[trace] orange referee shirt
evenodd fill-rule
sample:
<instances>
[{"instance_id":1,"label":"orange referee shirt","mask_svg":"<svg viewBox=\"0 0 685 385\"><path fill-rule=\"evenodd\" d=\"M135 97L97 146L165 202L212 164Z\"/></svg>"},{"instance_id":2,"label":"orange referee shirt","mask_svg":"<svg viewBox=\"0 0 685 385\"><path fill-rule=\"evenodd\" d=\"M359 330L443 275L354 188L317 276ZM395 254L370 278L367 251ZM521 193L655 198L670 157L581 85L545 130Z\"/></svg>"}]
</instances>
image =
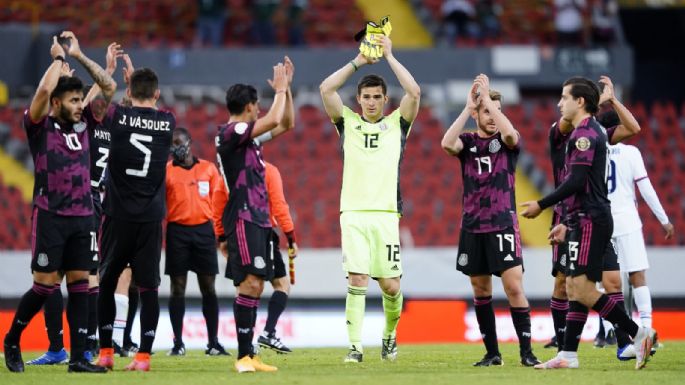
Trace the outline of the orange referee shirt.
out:
<instances>
[{"instance_id":1,"label":"orange referee shirt","mask_svg":"<svg viewBox=\"0 0 685 385\"><path fill-rule=\"evenodd\" d=\"M166 168L166 190L167 212L167 221L183 225L197 225L205 223L213 218L212 202L215 194L223 186L223 180L216 167L213 163L196 158L192 167L188 169L172 161L168 162Z\"/></svg>"}]
</instances>

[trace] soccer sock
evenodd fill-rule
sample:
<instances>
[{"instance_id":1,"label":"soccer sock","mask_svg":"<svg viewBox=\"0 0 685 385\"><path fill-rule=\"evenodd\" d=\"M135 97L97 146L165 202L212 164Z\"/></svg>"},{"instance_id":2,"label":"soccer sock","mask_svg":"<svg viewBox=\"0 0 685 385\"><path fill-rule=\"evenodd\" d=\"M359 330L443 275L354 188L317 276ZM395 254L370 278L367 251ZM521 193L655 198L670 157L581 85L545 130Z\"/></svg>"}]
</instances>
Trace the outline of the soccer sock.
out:
<instances>
[{"instance_id":1,"label":"soccer sock","mask_svg":"<svg viewBox=\"0 0 685 385\"><path fill-rule=\"evenodd\" d=\"M128 306L129 304L128 297L122 294L116 293L114 295L114 299L116 310L113 326L113 332L112 336L113 342L120 346L123 346L123 338L124 330L126 326L126 319L128 312Z\"/></svg>"},{"instance_id":2,"label":"soccer sock","mask_svg":"<svg viewBox=\"0 0 685 385\"><path fill-rule=\"evenodd\" d=\"M87 278L67 284L67 289L69 294L67 308L67 319L69 324L70 332L71 353L70 362L76 362L84 359L84 354L88 332L88 288L89 284Z\"/></svg>"},{"instance_id":3,"label":"soccer sock","mask_svg":"<svg viewBox=\"0 0 685 385\"><path fill-rule=\"evenodd\" d=\"M494 310L492 304L492 296L485 297L474 297L474 305L476 316L483 341L487 351L488 356L500 355L496 332L496 326Z\"/></svg>"},{"instance_id":4,"label":"soccer sock","mask_svg":"<svg viewBox=\"0 0 685 385\"><path fill-rule=\"evenodd\" d=\"M630 344L631 340L624 330L623 330L617 325L612 325L614 328L616 336L618 348L622 348ZM621 292L616 292L612 293L608 293L607 295L616 302L616 306L623 312L627 314L625 308L623 293Z\"/></svg>"},{"instance_id":5,"label":"soccer sock","mask_svg":"<svg viewBox=\"0 0 685 385\"><path fill-rule=\"evenodd\" d=\"M279 318L286 306L288 297L288 294L282 291L277 290L273 292L268 305L268 314L266 323L263 331L271 335L275 334L275 328Z\"/></svg>"},{"instance_id":6,"label":"soccer sock","mask_svg":"<svg viewBox=\"0 0 685 385\"><path fill-rule=\"evenodd\" d=\"M253 353L252 343L255 323L255 311L259 304L259 299L248 296L247 295L239 294L235 299L233 307L238 343L238 359Z\"/></svg>"},{"instance_id":7,"label":"soccer sock","mask_svg":"<svg viewBox=\"0 0 685 385\"><path fill-rule=\"evenodd\" d=\"M114 294L116 282L108 282L102 280L99 288L100 292L98 296L98 328L100 344L100 348L113 348L113 343L112 339L113 333L113 325L116 313L116 308Z\"/></svg>"},{"instance_id":8,"label":"soccer sock","mask_svg":"<svg viewBox=\"0 0 685 385\"><path fill-rule=\"evenodd\" d=\"M97 303L99 291L99 287L96 286L88 289L88 307L89 311L88 318L88 324L87 349L92 350L96 348L97 342Z\"/></svg>"},{"instance_id":9,"label":"soccer sock","mask_svg":"<svg viewBox=\"0 0 685 385\"><path fill-rule=\"evenodd\" d=\"M64 348L63 337L63 317L64 304L60 286L60 284L55 284L53 293L46 297L44 305L44 315L46 328L49 341L49 351L56 352L60 351Z\"/></svg>"},{"instance_id":10,"label":"soccer sock","mask_svg":"<svg viewBox=\"0 0 685 385\"><path fill-rule=\"evenodd\" d=\"M9 331L5 338L5 342L11 345L18 345L23 331L31 320L40 310L47 298L54 291L55 285L43 285L34 281L32 288L27 291L22 297L17 309Z\"/></svg>"},{"instance_id":11,"label":"soccer sock","mask_svg":"<svg viewBox=\"0 0 685 385\"><path fill-rule=\"evenodd\" d=\"M563 352L577 352L582 332L588 316L588 308L579 302L571 300L569 303L569 308L566 320L566 329L563 346Z\"/></svg>"},{"instance_id":12,"label":"soccer sock","mask_svg":"<svg viewBox=\"0 0 685 385\"><path fill-rule=\"evenodd\" d=\"M219 310L218 299L216 294L208 294L202 297L202 310L204 318L206 323L208 340L209 344L212 344L218 342L217 333L218 335Z\"/></svg>"},{"instance_id":13,"label":"soccer sock","mask_svg":"<svg viewBox=\"0 0 685 385\"><path fill-rule=\"evenodd\" d=\"M172 295L169 300L168 305L170 319L174 336L174 343L179 344L183 343L182 332L183 326L183 322L185 311L185 298L181 296L174 296Z\"/></svg>"},{"instance_id":14,"label":"soccer sock","mask_svg":"<svg viewBox=\"0 0 685 385\"><path fill-rule=\"evenodd\" d=\"M140 298L139 294L138 289L135 285L131 284L129 288L128 305L128 309L126 322L126 326L124 330L124 334L123 341L125 346L132 344L131 332L137 311Z\"/></svg>"},{"instance_id":15,"label":"soccer sock","mask_svg":"<svg viewBox=\"0 0 685 385\"><path fill-rule=\"evenodd\" d=\"M563 351L563 346L566 323L566 317L568 312L569 306L569 301L565 299L560 299L552 297L550 304L554 327L556 339L557 339L558 351Z\"/></svg>"},{"instance_id":16,"label":"soccer sock","mask_svg":"<svg viewBox=\"0 0 685 385\"><path fill-rule=\"evenodd\" d=\"M140 299L141 305L140 318L141 336L139 353L151 353L159 318L160 311L157 288L145 288L139 287Z\"/></svg>"},{"instance_id":17,"label":"soccer sock","mask_svg":"<svg viewBox=\"0 0 685 385\"><path fill-rule=\"evenodd\" d=\"M396 331L401 315L403 304L403 293L400 291L393 296L383 293L382 296L382 301L385 318L385 326L383 334L383 339L394 338L396 335Z\"/></svg>"},{"instance_id":18,"label":"soccer sock","mask_svg":"<svg viewBox=\"0 0 685 385\"><path fill-rule=\"evenodd\" d=\"M591 307L600 314L600 316L608 320L613 324L616 325L633 337L637 334L639 327L628 316L623 308L615 305L617 305L616 301L605 294L602 294L595 304Z\"/></svg>"},{"instance_id":19,"label":"soccer sock","mask_svg":"<svg viewBox=\"0 0 685 385\"><path fill-rule=\"evenodd\" d=\"M363 352L363 348L361 342L361 337L365 308L367 287L359 287L348 285L348 292L346 298L346 303L345 312L348 335L351 349L355 349L360 352Z\"/></svg>"},{"instance_id":20,"label":"soccer sock","mask_svg":"<svg viewBox=\"0 0 685 385\"><path fill-rule=\"evenodd\" d=\"M510 307L510 311L512 319L517 335L519 341L520 355L523 355L532 352L531 343L531 330L530 307Z\"/></svg>"},{"instance_id":21,"label":"soccer sock","mask_svg":"<svg viewBox=\"0 0 685 385\"><path fill-rule=\"evenodd\" d=\"M642 286L640 287L633 288L634 301L639 312L641 322L642 326L652 328L652 306L650 290L647 286Z\"/></svg>"}]
</instances>

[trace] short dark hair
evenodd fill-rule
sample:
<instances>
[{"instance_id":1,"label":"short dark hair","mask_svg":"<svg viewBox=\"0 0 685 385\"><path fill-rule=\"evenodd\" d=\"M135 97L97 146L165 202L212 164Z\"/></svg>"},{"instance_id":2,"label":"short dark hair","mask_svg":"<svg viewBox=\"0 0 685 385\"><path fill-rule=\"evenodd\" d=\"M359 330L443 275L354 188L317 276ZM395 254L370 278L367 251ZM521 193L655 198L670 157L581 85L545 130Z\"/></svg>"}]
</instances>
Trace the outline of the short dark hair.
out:
<instances>
[{"instance_id":1,"label":"short dark hair","mask_svg":"<svg viewBox=\"0 0 685 385\"><path fill-rule=\"evenodd\" d=\"M361 78L357 86L357 95L361 95L361 91L363 88L380 86L382 89L382 94L385 95L387 94L387 86L385 80L381 76L373 74L365 76Z\"/></svg>"},{"instance_id":2,"label":"short dark hair","mask_svg":"<svg viewBox=\"0 0 685 385\"><path fill-rule=\"evenodd\" d=\"M617 126L621 124L619 116L615 110L609 110L602 113L597 117L597 121L605 128L609 128Z\"/></svg>"},{"instance_id":3,"label":"short dark hair","mask_svg":"<svg viewBox=\"0 0 685 385\"><path fill-rule=\"evenodd\" d=\"M584 77L577 76L567 79L563 84L563 86L571 85L570 93L575 100L583 96L585 103L585 109L589 114L595 115L599 109L598 103L599 104L600 91L599 86L591 80Z\"/></svg>"},{"instance_id":4,"label":"short dark hair","mask_svg":"<svg viewBox=\"0 0 685 385\"><path fill-rule=\"evenodd\" d=\"M78 91L83 92L84 85L81 80L77 77L61 76L55 88L52 92L50 96L50 101L53 98L61 98L65 93L73 91Z\"/></svg>"},{"instance_id":5,"label":"short dark hair","mask_svg":"<svg viewBox=\"0 0 685 385\"><path fill-rule=\"evenodd\" d=\"M174 128L173 134L182 135L180 134L185 135L186 138L190 141L192 140L191 136L189 132L185 127L179 127L181 126Z\"/></svg>"},{"instance_id":6,"label":"short dark hair","mask_svg":"<svg viewBox=\"0 0 685 385\"><path fill-rule=\"evenodd\" d=\"M143 100L152 99L158 88L158 78L155 72L149 68L138 68L131 74L129 87L131 92L132 99Z\"/></svg>"},{"instance_id":7,"label":"short dark hair","mask_svg":"<svg viewBox=\"0 0 685 385\"><path fill-rule=\"evenodd\" d=\"M230 114L235 115L243 113L247 104L256 103L258 99L257 91L253 86L244 84L234 84L226 91L226 106Z\"/></svg>"}]
</instances>

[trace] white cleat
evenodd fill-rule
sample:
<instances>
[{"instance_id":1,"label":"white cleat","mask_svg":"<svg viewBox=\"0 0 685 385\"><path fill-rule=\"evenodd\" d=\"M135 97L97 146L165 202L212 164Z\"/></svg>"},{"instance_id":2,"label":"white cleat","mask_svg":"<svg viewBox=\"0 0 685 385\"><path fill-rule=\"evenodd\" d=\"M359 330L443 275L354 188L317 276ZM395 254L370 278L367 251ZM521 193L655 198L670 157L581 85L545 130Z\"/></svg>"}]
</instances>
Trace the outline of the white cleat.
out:
<instances>
[{"instance_id":1,"label":"white cleat","mask_svg":"<svg viewBox=\"0 0 685 385\"><path fill-rule=\"evenodd\" d=\"M639 370L645 367L647 362L650 358L650 354L654 341L655 332L652 328L641 327L635 337L633 342L635 347L636 353L636 362L635 369Z\"/></svg>"},{"instance_id":2,"label":"white cleat","mask_svg":"<svg viewBox=\"0 0 685 385\"><path fill-rule=\"evenodd\" d=\"M540 364L534 366L535 369L576 369L579 367L579 363L578 358L567 358L563 357L559 354L550 360Z\"/></svg>"}]
</instances>

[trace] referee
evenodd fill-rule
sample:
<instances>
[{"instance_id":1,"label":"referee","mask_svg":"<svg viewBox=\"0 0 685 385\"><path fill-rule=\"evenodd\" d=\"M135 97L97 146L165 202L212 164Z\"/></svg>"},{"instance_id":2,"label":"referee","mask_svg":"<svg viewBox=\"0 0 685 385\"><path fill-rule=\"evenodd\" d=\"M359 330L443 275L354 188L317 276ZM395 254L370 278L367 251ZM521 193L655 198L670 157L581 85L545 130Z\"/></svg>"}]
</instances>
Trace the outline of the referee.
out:
<instances>
[{"instance_id":1,"label":"referee","mask_svg":"<svg viewBox=\"0 0 685 385\"><path fill-rule=\"evenodd\" d=\"M185 347L182 339L183 321L185 310L185 292L188 270L196 273L202 297L202 311L206 322L208 342L205 354L214 356L221 355L229 355L218 341L217 336L219 312L218 303L215 287L215 277L218 272L216 241L211 220L213 195L223 183L221 176L213 163L192 156L191 148L191 136L185 128L178 127L174 130L171 151L173 160L167 163L166 186L167 211L166 250L165 274L170 276L171 286L171 295L168 306L174 337L174 347L166 354L172 356L185 356Z\"/></svg>"}]
</instances>

